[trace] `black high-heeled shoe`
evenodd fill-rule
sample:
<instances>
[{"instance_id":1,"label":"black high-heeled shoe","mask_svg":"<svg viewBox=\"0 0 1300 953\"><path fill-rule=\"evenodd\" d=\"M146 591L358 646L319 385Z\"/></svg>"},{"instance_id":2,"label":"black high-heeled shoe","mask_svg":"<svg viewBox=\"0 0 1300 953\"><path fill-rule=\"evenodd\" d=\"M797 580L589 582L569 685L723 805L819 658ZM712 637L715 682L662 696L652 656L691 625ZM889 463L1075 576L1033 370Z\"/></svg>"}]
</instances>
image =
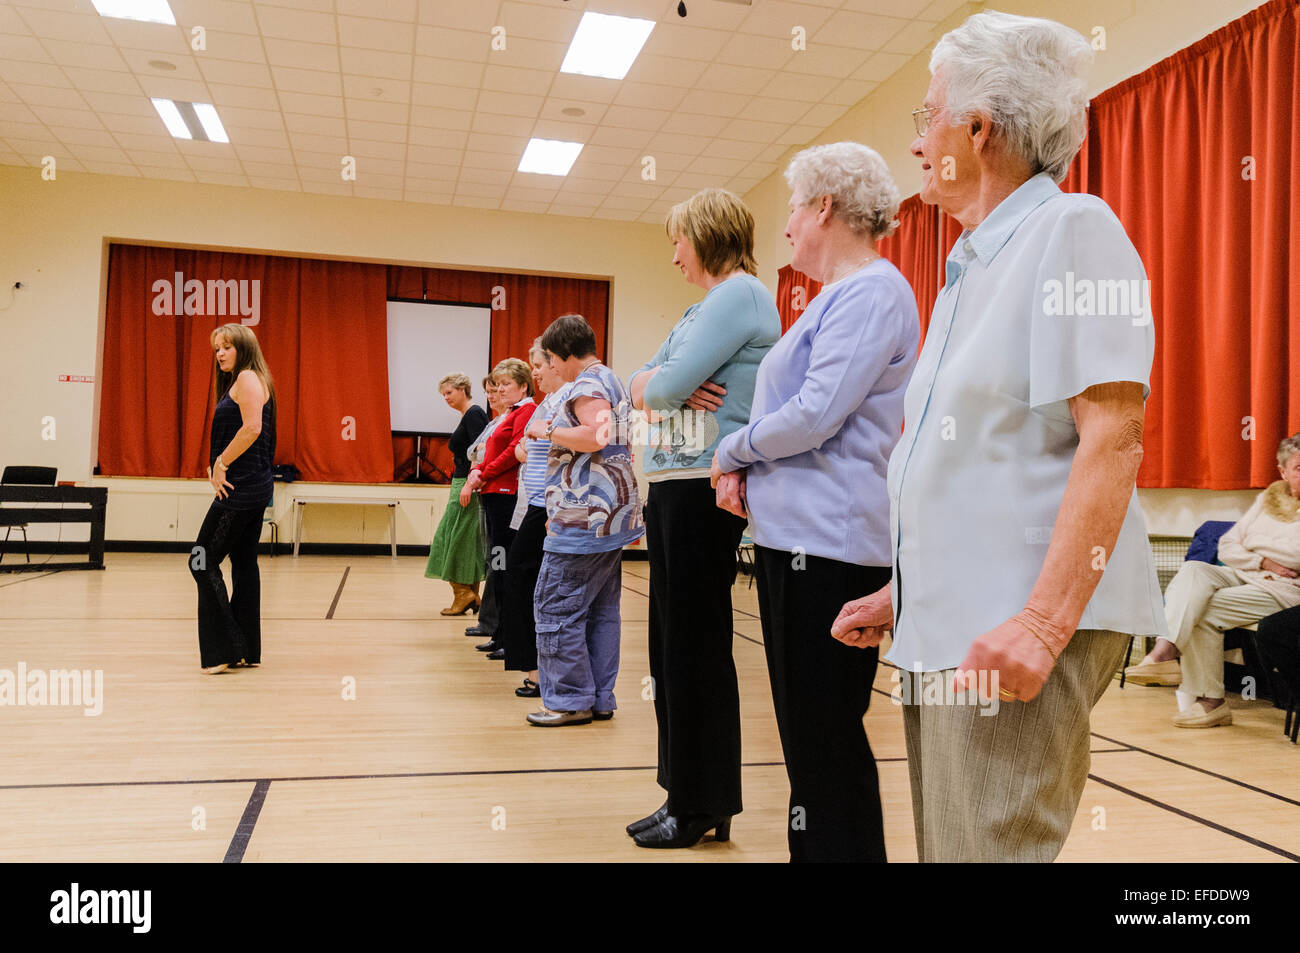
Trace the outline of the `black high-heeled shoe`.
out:
<instances>
[{"instance_id":1,"label":"black high-heeled shoe","mask_svg":"<svg viewBox=\"0 0 1300 953\"><path fill-rule=\"evenodd\" d=\"M668 814L668 805L666 800L665 803L652 814L648 816L633 822L626 826L626 831L629 836L633 836L642 831L658 826Z\"/></svg>"},{"instance_id":2,"label":"black high-heeled shoe","mask_svg":"<svg viewBox=\"0 0 1300 953\"><path fill-rule=\"evenodd\" d=\"M691 847L697 843L711 830L715 830L714 841L719 842L729 841L731 817L716 817L708 815L692 815L679 817L669 814L656 826L635 834L633 838L638 847L671 849Z\"/></svg>"}]
</instances>

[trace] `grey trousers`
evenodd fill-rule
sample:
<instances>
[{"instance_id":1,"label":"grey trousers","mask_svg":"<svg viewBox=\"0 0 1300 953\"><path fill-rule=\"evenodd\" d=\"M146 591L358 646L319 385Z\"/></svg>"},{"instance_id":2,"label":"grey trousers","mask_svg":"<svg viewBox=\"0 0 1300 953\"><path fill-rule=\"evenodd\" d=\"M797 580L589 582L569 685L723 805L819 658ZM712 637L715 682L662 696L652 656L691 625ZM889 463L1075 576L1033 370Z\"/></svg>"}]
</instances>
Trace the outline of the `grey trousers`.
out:
<instances>
[{"instance_id":1,"label":"grey trousers","mask_svg":"<svg viewBox=\"0 0 1300 953\"><path fill-rule=\"evenodd\" d=\"M918 858L922 862L1050 862L1056 858L1071 828L1090 765L1090 713L1121 663L1130 636L1109 631L1077 630L1039 694L1032 702L1000 702L994 715L972 704L904 704L903 710Z\"/></svg>"}]
</instances>

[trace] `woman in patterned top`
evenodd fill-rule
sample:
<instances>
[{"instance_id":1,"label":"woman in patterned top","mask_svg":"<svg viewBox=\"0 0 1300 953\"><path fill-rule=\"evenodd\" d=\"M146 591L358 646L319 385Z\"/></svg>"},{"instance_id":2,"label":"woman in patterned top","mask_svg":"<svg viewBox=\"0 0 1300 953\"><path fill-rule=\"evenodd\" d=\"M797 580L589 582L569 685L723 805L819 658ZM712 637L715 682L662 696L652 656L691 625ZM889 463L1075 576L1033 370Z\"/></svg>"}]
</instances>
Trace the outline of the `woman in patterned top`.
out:
<instances>
[{"instance_id":1,"label":"woman in patterned top","mask_svg":"<svg viewBox=\"0 0 1300 953\"><path fill-rule=\"evenodd\" d=\"M626 431L631 399L621 381L597 358L594 332L580 315L565 315L553 321L541 338L551 367L570 386L549 424L531 423L526 435L553 441L548 456L546 506L548 519L544 556L535 593L539 686L544 708L527 716L528 723L540 726L574 725L611 718L616 705L613 689L618 671L621 630L621 550L644 535L640 502Z\"/></svg>"}]
</instances>

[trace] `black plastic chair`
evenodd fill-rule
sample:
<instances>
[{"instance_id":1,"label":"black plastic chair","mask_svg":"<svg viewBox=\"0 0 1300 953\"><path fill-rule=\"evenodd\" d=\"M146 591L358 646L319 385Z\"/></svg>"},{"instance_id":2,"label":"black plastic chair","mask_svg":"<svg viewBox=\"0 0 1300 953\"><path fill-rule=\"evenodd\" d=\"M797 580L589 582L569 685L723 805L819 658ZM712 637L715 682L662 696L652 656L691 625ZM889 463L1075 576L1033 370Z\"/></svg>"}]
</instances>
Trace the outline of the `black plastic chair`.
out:
<instances>
[{"instance_id":1,"label":"black plastic chair","mask_svg":"<svg viewBox=\"0 0 1300 953\"><path fill-rule=\"evenodd\" d=\"M0 476L0 485L21 485L54 486L56 482L57 468L37 466L6 466ZM0 503L0 526L6 527L5 539L0 542L0 562L2 562L12 530L16 528L22 532L24 541L24 553L27 563L31 563L26 529L27 524L5 516L3 503Z\"/></svg>"}]
</instances>

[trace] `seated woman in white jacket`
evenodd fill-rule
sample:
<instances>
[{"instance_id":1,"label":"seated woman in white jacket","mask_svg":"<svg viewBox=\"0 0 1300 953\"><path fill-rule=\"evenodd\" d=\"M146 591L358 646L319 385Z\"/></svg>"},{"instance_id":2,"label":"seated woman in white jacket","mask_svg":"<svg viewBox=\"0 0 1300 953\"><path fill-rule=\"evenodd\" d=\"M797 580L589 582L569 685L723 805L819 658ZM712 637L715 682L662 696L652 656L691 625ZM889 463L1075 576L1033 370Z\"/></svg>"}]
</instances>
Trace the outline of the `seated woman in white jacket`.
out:
<instances>
[{"instance_id":1,"label":"seated woman in white jacket","mask_svg":"<svg viewBox=\"0 0 1300 953\"><path fill-rule=\"evenodd\" d=\"M1136 684L1181 685L1182 691L1195 696L1196 702L1172 719L1178 727L1198 728L1232 724L1231 712L1224 699L1223 630L1250 624L1272 614L1300 604L1300 434L1284 439L1278 449L1278 465L1282 478L1261 493L1244 516L1219 539L1218 551L1219 566L1197 561L1185 562L1171 581L1165 595L1170 640L1160 639L1140 664L1126 668L1126 678Z\"/></svg>"}]
</instances>

